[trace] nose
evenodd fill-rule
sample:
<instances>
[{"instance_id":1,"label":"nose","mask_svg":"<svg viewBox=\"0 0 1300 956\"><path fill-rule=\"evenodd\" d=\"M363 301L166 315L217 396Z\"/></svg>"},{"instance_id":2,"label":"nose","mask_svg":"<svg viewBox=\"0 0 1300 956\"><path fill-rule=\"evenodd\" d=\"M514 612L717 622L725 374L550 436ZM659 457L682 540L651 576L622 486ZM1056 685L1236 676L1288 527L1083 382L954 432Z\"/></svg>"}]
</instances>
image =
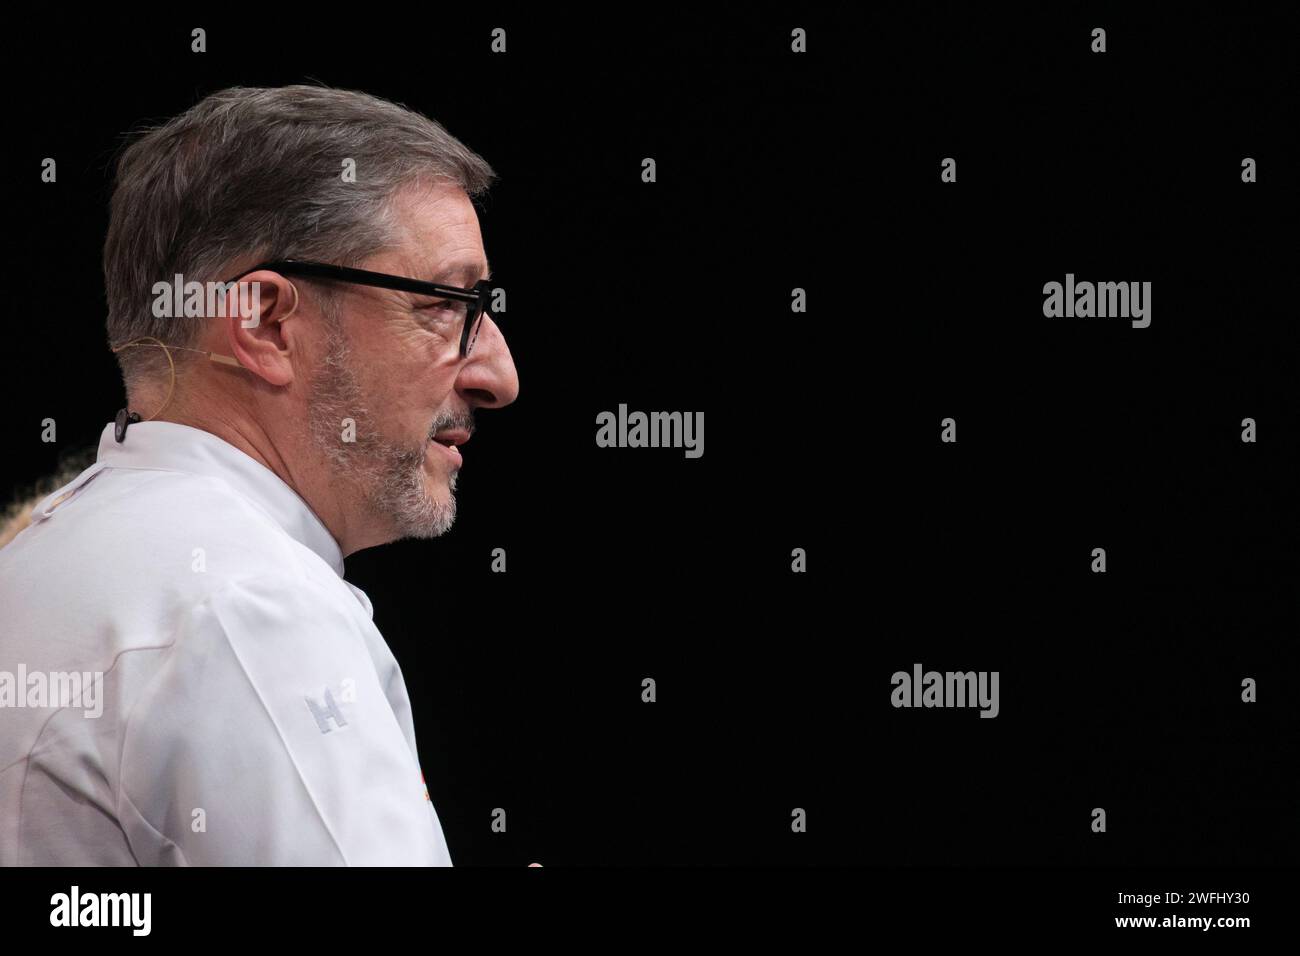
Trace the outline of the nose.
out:
<instances>
[{"instance_id":1,"label":"nose","mask_svg":"<svg viewBox=\"0 0 1300 956\"><path fill-rule=\"evenodd\" d=\"M518 374L504 336L489 315L484 315L473 348L458 375L456 387L470 405L485 408L501 408L514 402L519 392Z\"/></svg>"}]
</instances>

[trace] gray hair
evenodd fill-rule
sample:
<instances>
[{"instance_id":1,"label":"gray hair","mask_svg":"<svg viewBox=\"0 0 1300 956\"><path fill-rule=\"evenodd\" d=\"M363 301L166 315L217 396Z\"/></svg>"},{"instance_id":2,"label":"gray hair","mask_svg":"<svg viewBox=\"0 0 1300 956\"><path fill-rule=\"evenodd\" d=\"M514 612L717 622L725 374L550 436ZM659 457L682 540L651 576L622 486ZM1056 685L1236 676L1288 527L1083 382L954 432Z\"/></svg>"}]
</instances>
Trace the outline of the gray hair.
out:
<instances>
[{"instance_id":1,"label":"gray hair","mask_svg":"<svg viewBox=\"0 0 1300 956\"><path fill-rule=\"evenodd\" d=\"M424 183L451 183L473 198L483 194L497 177L490 165L435 121L397 104L360 92L304 84L277 88L235 87L216 92L162 125L146 129L119 155L103 257L110 348L147 335L177 346L195 347L202 334L202 319L153 315L153 285L181 273L185 282L225 281L232 263L252 265L264 258L314 259L354 266L396 242L393 200L406 187ZM161 349L135 346L116 353L127 389L150 372L168 367ZM335 294L326 287L315 294L330 319ZM355 162L355 182L343 181L344 160ZM188 353L173 353L178 362Z\"/></svg>"}]
</instances>

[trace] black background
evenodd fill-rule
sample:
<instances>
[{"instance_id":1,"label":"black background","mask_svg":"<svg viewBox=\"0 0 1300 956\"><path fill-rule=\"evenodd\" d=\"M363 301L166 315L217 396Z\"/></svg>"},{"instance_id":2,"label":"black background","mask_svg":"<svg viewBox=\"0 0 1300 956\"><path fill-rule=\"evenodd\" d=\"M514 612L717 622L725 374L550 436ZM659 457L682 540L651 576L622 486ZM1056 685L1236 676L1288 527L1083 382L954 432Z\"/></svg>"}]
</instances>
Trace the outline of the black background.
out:
<instances>
[{"instance_id":1,"label":"black background","mask_svg":"<svg viewBox=\"0 0 1300 956\"><path fill-rule=\"evenodd\" d=\"M1029 17L936 4L910 14L741 5L716 15L637 9L602 20L567 14L385 15L378 20L226 13L23 26L6 36L10 97L7 366L4 489L19 491L97 437L123 400L105 335L100 263L113 156L124 130L174 115L217 88L317 81L385 96L436 118L502 176L483 206L484 244L510 307L501 321L522 385L513 407L480 414L458 489L459 519L444 539L402 542L350 556L346 576L365 591L406 676L425 775L456 865L760 864L1293 865L1300 849L1296 763L1297 512L1295 30L1278 15L1181 6L1145 19L1067 3ZM892 709L890 675L917 662L936 670L999 670L1002 712ZM1070 272L1080 281L1152 281L1152 324L1042 317L1042 285ZM595 416L622 403L635 410L705 412L705 453L595 447ZM508 54L488 52L492 27L507 28ZM191 27L207 28L208 53L189 53ZM792 27L808 29L808 54L788 51ZM958 159L957 184L939 182L941 158ZM58 159L58 184L39 182L43 157ZM807 289L808 314L790 313L792 288ZM1107 28L1108 52L1090 53L1092 27ZM1108 573L1090 573L1092 548L1107 548ZM957 419L958 443L940 443L940 420ZM1242 678L1258 680L1259 702L1241 703ZM657 159L658 183L639 181L644 156ZM1258 160L1258 183L1240 182L1244 156ZM1258 421L1258 443L1239 441L1243 417ZM39 441L44 417L58 421L58 444ZM808 550L808 573L790 573L794 547ZM793 807L807 809L808 833L790 832ZM1091 808L1107 809L1107 833L1091 833ZM508 810L508 833L490 831L494 807ZM508 573L490 573L495 547L507 549ZM658 702L640 701L644 677L657 681Z\"/></svg>"}]
</instances>

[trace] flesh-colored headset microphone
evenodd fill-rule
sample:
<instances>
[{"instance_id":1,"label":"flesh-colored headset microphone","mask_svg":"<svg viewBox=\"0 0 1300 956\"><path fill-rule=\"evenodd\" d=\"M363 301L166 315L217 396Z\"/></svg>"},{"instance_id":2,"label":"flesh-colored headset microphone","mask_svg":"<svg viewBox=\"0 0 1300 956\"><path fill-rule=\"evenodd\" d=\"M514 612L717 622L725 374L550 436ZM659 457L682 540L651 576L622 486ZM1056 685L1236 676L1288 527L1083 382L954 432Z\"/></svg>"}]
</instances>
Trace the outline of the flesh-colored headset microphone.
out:
<instances>
[{"instance_id":1,"label":"flesh-colored headset microphone","mask_svg":"<svg viewBox=\"0 0 1300 956\"><path fill-rule=\"evenodd\" d=\"M125 439L127 428L134 423L156 419L167 407L174 393L175 381L175 365L171 353L172 348L198 352L206 356L211 361L236 367L244 368L235 357L195 348L164 343L152 336L144 336L112 348L114 353L130 347L143 345L162 348L168 360L170 374L168 391L163 403L149 418L143 419L135 412L126 407L121 408L115 417L115 440L121 444ZM295 295L295 304L289 315L296 311L299 300L296 285L290 282Z\"/></svg>"}]
</instances>

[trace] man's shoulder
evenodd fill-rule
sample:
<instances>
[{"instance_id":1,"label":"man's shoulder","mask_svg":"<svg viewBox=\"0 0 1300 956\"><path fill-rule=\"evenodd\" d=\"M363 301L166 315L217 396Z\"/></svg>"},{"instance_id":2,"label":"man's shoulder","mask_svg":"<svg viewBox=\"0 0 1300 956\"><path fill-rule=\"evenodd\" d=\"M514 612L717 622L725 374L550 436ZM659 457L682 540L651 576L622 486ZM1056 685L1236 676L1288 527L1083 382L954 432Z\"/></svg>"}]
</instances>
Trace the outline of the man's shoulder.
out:
<instances>
[{"instance_id":1,"label":"man's shoulder","mask_svg":"<svg viewBox=\"0 0 1300 956\"><path fill-rule=\"evenodd\" d=\"M0 551L0 605L5 607L5 627L17 643L56 628L77 646L88 645L115 653L132 647L155 646L173 636L179 619L223 592L226 600L252 601L259 595L280 593L300 613L305 609L335 617L360 605L341 578L321 557L291 535L255 503L239 495L218 478L175 472L107 469L82 491L28 528Z\"/></svg>"},{"instance_id":2,"label":"man's shoulder","mask_svg":"<svg viewBox=\"0 0 1300 956\"><path fill-rule=\"evenodd\" d=\"M292 538L270 515L219 478L180 472L107 468L68 500L46 509L48 515L35 514L30 525L0 552L0 566L17 571L24 568L47 579L87 573L147 581L188 574L210 574L215 579L273 569L286 570L312 560L311 552Z\"/></svg>"}]
</instances>

